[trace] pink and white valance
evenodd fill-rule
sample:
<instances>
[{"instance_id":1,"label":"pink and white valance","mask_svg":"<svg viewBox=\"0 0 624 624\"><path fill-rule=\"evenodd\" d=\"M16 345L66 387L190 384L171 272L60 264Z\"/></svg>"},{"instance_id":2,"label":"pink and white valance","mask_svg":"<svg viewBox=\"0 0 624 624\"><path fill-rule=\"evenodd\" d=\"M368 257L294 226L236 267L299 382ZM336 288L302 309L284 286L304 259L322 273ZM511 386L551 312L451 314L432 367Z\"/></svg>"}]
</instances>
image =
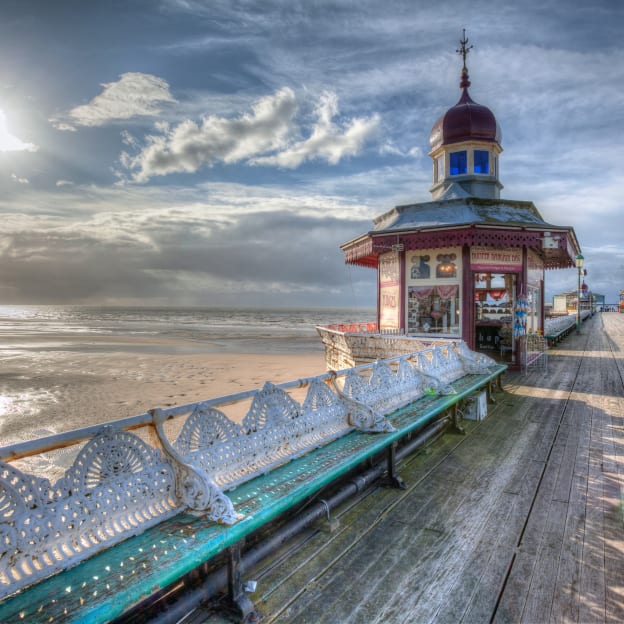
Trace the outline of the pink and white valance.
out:
<instances>
[{"instance_id":1,"label":"pink and white valance","mask_svg":"<svg viewBox=\"0 0 624 624\"><path fill-rule=\"evenodd\" d=\"M453 285L439 285L435 287L440 298L444 300L448 300L453 298L457 296L459 288L457 284Z\"/></svg>"}]
</instances>

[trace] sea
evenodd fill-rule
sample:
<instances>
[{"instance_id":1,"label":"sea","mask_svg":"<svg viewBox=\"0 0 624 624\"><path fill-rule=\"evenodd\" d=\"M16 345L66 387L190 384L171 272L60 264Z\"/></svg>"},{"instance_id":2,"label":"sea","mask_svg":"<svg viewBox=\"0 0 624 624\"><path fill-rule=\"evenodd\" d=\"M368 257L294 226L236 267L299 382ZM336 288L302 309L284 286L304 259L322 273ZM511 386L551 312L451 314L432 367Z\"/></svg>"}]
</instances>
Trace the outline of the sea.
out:
<instances>
[{"instance_id":1,"label":"sea","mask_svg":"<svg viewBox=\"0 0 624 624\"><path fill-rule=\"evenodd\" d=\"M170 353L265 353L272 354L323 351L320 339L315 329L317 325L374 321L375 310L367 308L228 308L206 307L114 307L34 305L14 306L0 306L0 347L14 347L24 340L20 347L24 349L99 351L132 351Z\"/></svg>"}]
</instances>

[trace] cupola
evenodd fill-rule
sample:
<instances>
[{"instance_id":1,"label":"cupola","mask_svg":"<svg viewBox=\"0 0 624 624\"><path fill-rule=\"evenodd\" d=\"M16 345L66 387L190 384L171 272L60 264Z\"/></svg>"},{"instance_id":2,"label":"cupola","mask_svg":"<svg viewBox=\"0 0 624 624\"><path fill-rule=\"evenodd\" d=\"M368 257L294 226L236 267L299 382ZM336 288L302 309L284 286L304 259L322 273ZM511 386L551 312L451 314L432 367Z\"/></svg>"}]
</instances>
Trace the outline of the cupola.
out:
<instances>
[{"instance_id":1,"label":"cupola","mask_svg":"<svg viewBox=\"0 0 624 624\"><path fill-rule=\"evenodd\" d=\"M456 51L463 56L463 65L460 84L462 91L459 101L442 115L435 123L430 134L430 155L433 160L433 185L430 190L434 200L459 194L477 197L499 199L502 186L498 179L498 156L502 152L500 128L493 113L489 108L473 101L467 89L471 85L466 64L466 56L473 45L469 46L464 29L460 49Z\"/></svg>"}]
</instances>

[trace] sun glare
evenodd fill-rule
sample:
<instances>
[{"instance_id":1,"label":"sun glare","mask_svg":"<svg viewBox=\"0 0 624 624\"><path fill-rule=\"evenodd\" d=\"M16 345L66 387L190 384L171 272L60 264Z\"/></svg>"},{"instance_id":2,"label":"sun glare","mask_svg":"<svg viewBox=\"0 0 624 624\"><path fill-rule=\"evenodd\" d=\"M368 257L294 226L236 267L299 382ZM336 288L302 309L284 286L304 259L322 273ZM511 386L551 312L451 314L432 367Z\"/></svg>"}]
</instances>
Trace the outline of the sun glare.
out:
<instances>
[{"instance_id":1,"label":"sun glare","mask_svg":"<svg viewBox=\"0 0 624 624\"><path fill-rule=\"evenodd\" d=\"M0 152L17 151L37 151L37 146L31 143L26 143L21 140L10 132L7 127L6 115L2 109L0 109Z\"/></svg>"}]
</instances>

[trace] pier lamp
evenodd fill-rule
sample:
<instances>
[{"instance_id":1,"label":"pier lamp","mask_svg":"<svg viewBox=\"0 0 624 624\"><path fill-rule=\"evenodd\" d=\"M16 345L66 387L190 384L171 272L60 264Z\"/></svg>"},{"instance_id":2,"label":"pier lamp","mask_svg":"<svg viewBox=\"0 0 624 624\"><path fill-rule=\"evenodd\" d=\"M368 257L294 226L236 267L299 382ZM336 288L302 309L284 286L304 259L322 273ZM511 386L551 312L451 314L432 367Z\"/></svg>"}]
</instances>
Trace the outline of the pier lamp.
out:
<instances>
[{"instance_id":1,"label":"pier lamp","mask_svg":"<svg viewBox=\"0 0 624 624\"><path fill-rule=\"evenodd\" d=\"M577 312L576 325L577 333L580 333L580 309L581 287L581 278L584 261L583 255L579 253L575 259L578 274L577 293Z\"/></svg>"}]
</instances>

